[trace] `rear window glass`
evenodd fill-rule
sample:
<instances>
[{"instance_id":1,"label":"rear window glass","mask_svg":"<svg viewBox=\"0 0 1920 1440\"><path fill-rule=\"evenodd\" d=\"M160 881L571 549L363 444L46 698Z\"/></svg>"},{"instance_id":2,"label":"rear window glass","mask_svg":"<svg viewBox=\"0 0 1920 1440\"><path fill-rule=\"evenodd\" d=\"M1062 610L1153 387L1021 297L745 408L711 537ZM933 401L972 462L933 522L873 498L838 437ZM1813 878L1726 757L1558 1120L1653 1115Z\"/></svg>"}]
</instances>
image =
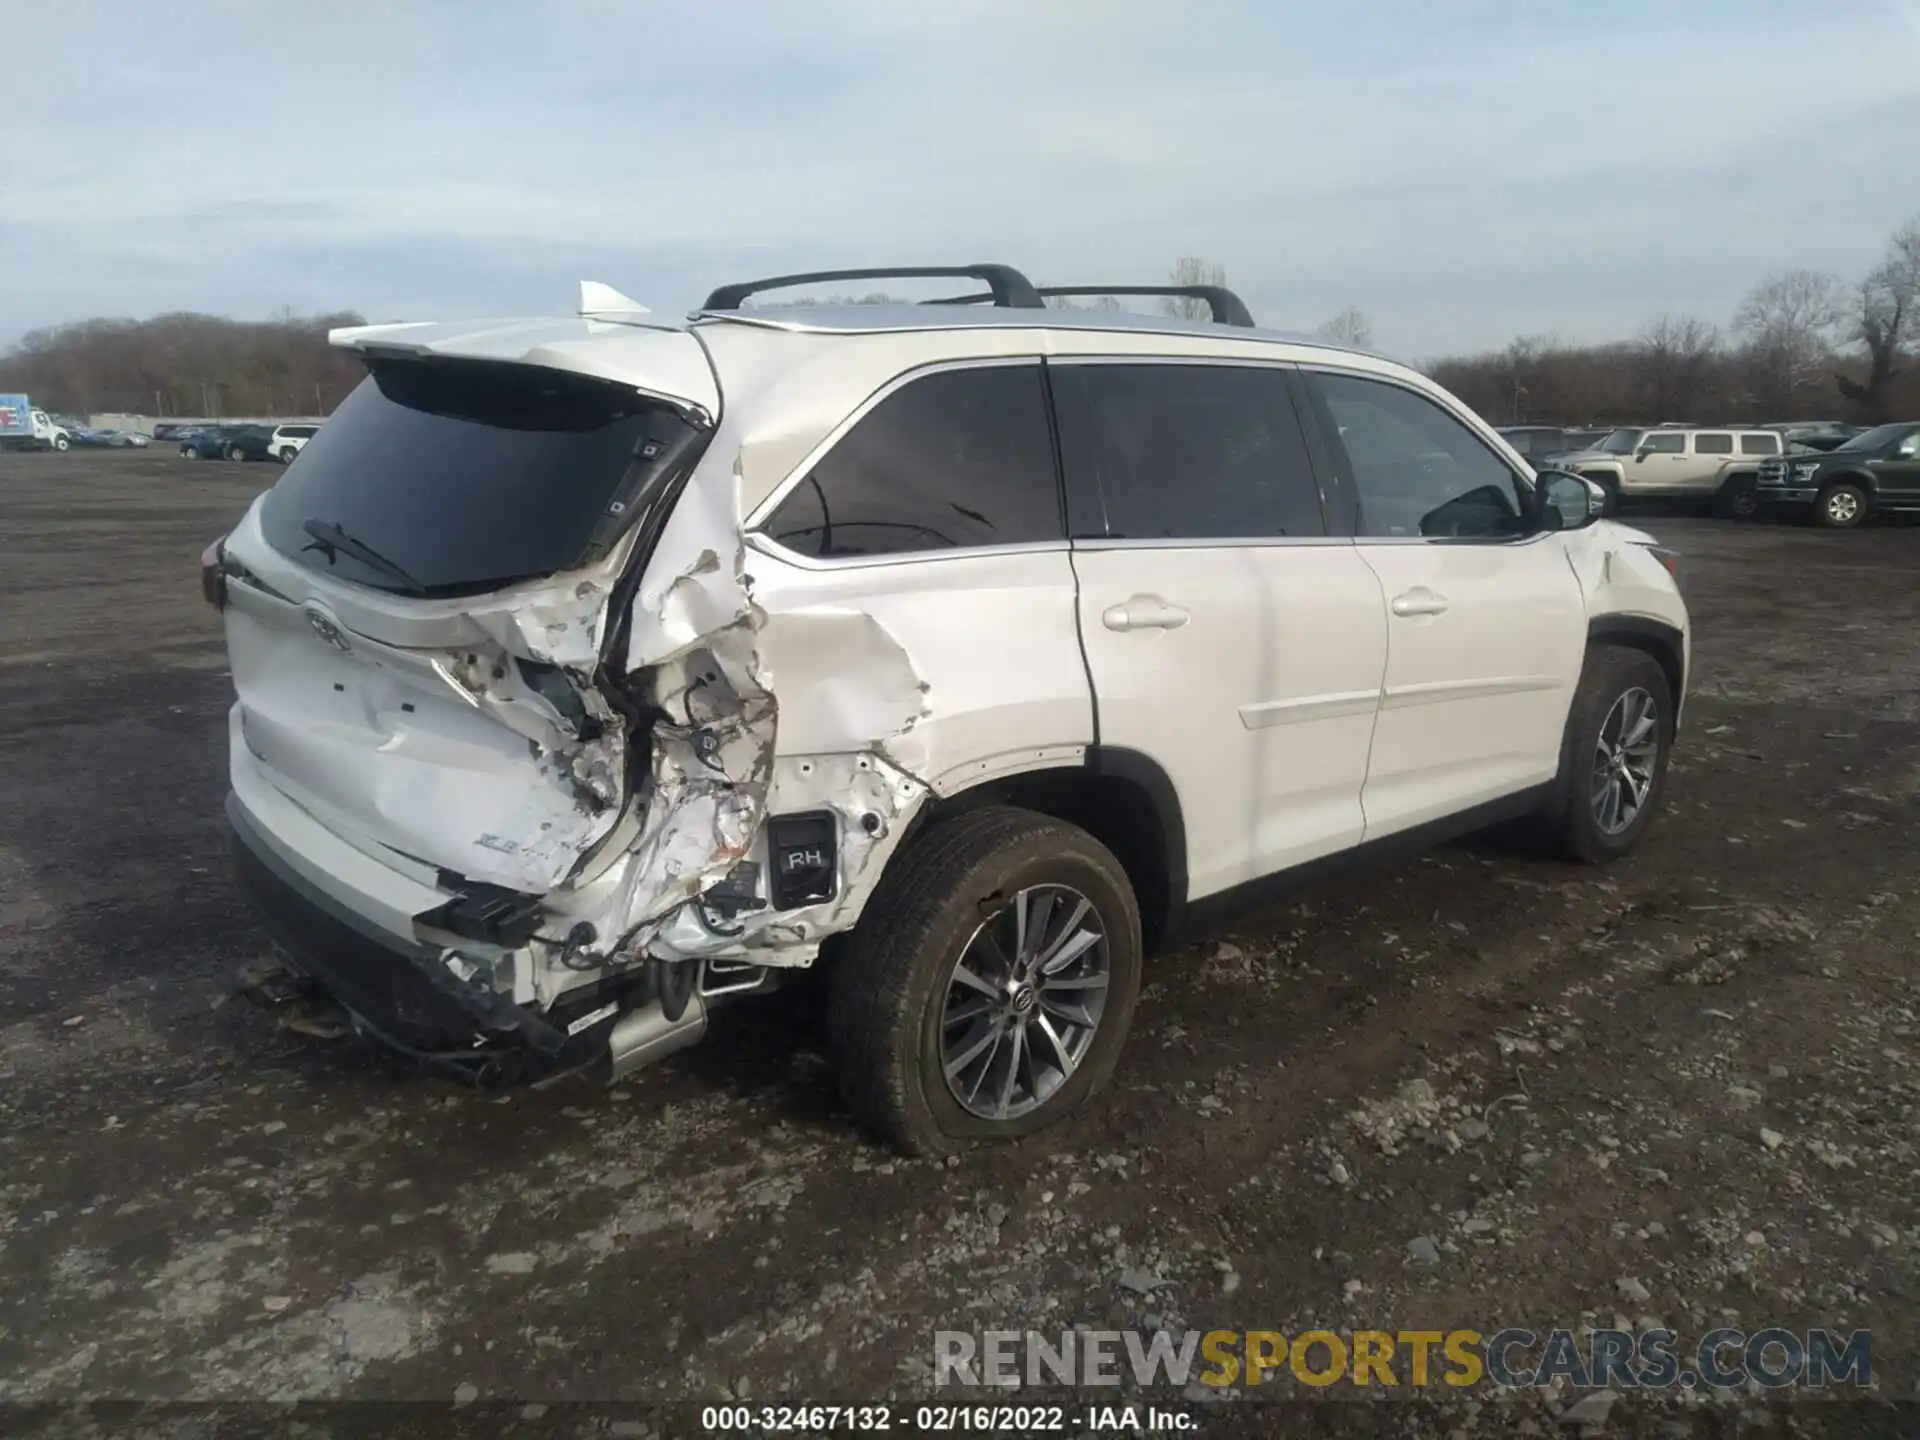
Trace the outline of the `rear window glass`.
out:
<instances>
[{"instance_id":1,"label":"rear window glass","mask_svg":"<svg viewBox=\"0 0 1920 1440\"><path fill-rule=\"evenodd\" d=\"M1733 438L1730 434L1714 433L1700 433L1695 435L1695 454L1733 454Z\"/></svg>"},{"instance_id":2,"label":"rear window glass","mask_svg":"<svg viewBox=\"0 0 1920 1440\"><path fill-rule=\"evenodd\" d=\"M470 593L580 565L618 522L623 502L647 467L684 452L695 432L670 409L620 386L533 367L453 362L401 362L377 368L316 432L263 504L262 523L268 542L305 565L370 587L405 593ZM349 554L354 548L377 553L384 565Z\"/></svg>"}]
</instances>

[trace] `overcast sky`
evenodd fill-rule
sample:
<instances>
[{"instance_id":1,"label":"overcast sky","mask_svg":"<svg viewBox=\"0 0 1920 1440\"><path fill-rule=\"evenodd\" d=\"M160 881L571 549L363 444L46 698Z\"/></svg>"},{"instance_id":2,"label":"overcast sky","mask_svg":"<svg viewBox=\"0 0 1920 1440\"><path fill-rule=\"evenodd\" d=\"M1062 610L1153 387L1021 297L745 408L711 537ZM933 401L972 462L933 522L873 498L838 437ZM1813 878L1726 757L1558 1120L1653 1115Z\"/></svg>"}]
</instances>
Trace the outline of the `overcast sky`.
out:
<instances>
[{"instance_id":1,"label":"overcast sky","mask_svg":"<svg viewBox=\"0 0 1920 1440\"><path fill-rule=\"evenodd\" d=\"M1498 345L1519 332L1619 338L1662 309L1725 322L1744 287L1776 266L1864 270L1900 221L1920 213L1920 0L859 0L718 0L702 5L610 0L178 4L0 2L0 340L73 318L196 309L243 317L352 308L379 319L567 312L577 278L601 278L660 310L690 307L713 283L792 268L999 259L1051 283L1155 281L1182 254L1217 260L1263 324L1306 330L1349 303L1370 312L1380 348L1412 358Z\"/></svg>"}]
</instances>

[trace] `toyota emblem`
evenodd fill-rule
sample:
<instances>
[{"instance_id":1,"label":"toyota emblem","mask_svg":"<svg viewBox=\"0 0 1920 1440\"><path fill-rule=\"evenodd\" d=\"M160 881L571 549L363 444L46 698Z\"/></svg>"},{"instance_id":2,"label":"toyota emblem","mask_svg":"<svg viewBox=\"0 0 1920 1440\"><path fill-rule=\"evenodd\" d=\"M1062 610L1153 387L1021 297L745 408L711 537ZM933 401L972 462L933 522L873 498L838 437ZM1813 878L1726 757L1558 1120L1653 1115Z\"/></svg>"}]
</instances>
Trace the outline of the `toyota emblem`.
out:
<instances>
[{"instance_id":1,"label":"toyota emblem","mask_svg":"<svg viewBox=\"0 0 1920 1440\"><path fill-rule=\"evenodd\" d=\"M305 612L309 624L316 634L325 642L343 654L351 653L351 647L340 627L325 614L317 610L310 609Z\"/></svg>"}]
</instances>

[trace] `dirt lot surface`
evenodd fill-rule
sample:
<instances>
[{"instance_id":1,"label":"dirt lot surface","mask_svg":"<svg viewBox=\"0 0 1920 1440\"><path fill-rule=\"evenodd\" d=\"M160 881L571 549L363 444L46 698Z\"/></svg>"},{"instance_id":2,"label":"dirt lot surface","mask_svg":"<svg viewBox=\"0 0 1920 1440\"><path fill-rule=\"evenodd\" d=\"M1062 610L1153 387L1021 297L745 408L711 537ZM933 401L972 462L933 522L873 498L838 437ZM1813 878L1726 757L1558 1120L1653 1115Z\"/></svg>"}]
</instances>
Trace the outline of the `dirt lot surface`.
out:
<instances>
[{"instance_id":1,"label":"dirt lot surface","mask_svg":"<svg viewBox=\"0 0 1920 1440\"><path fill-rule=\"evenodd\" d=\"M152 453L0 457L0 1401L422 1399L527 1419L560 1402L927 1400L936 1329L1386 1329L1610 1324L1870 1329L1875 1396L1912 1401L1920 1304L1920 836L1920 529L1877 527L1850 534L1657 516L1642 522L1685 553L1697 672L1664 814L1636 856L1602 873L1537 861L1480 842L1324 885L1230 937L1155 960L1114 1088L1062 1129L948 1164L895 1160L851 1125L810 1030L794 1042L780 996L721 1012L708 1042L607 1092L576 1083L489 1099L401 1071L359 1049L297 1039L226 994L235 969L267 944L231 887L223 810L228 682L214 614L198 600L195 557L275 475L271 467L188 462ZM1354 1433L1571 1433L1570 1392L1482 1388L1382 1406L1281 1381L1261 1393L1316 1395L1307 1409L1263 1411L1244 1390L1192 1408L1218 1434L1310 1423ZM1736 1433L1765 1403L1751 1393L1622 1398L1605 1423L1632 1433ZM1891 1419L1887 1409L1811 1405L1780 1424L1854 1435ZM615 1410L576 1413L609 1434L679 1423Z\"/></svg>"}]
</instances>

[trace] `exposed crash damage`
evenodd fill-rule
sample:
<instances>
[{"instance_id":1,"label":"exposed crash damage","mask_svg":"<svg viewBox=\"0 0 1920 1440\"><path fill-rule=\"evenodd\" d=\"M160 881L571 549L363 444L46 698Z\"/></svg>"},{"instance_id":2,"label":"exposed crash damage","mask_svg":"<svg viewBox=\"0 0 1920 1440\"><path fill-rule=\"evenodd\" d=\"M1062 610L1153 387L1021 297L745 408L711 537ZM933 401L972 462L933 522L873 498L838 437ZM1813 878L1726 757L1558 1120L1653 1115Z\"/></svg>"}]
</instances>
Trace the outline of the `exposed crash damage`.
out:
<instances>
[{"instance_id":1,"label":"exposed crash damage","mask_svg":"<svg viewBox=\"0 0 1920 1440\"><path fill-rule=\"evenodd\" d=\"M913 729L926 712L926 687L903 646L873 617L841 605L769 615L754 599L743 530L738 459L706 454L710 431L636 443L630 515L590 564L471 597L414 597L420 578L362 540L360 525L302 523L318 544L276 544L273 494L259 501L214 557L236 679L234 800L247 877L297 975L346 1009L351 1027L420 1057L484 1076L608 1062L613 1074L699 1037L708 999L771 984L773 972L811 965L825 937L854 923L901 830L930 793L914 766ZM316 952L296 919L316 905L406 960L388 976L348 973ZM334 580L335 549L402 580L400 600ZM254 974L250 993L283 1001L309 987Z\"/></svg>"}]
</instances>

